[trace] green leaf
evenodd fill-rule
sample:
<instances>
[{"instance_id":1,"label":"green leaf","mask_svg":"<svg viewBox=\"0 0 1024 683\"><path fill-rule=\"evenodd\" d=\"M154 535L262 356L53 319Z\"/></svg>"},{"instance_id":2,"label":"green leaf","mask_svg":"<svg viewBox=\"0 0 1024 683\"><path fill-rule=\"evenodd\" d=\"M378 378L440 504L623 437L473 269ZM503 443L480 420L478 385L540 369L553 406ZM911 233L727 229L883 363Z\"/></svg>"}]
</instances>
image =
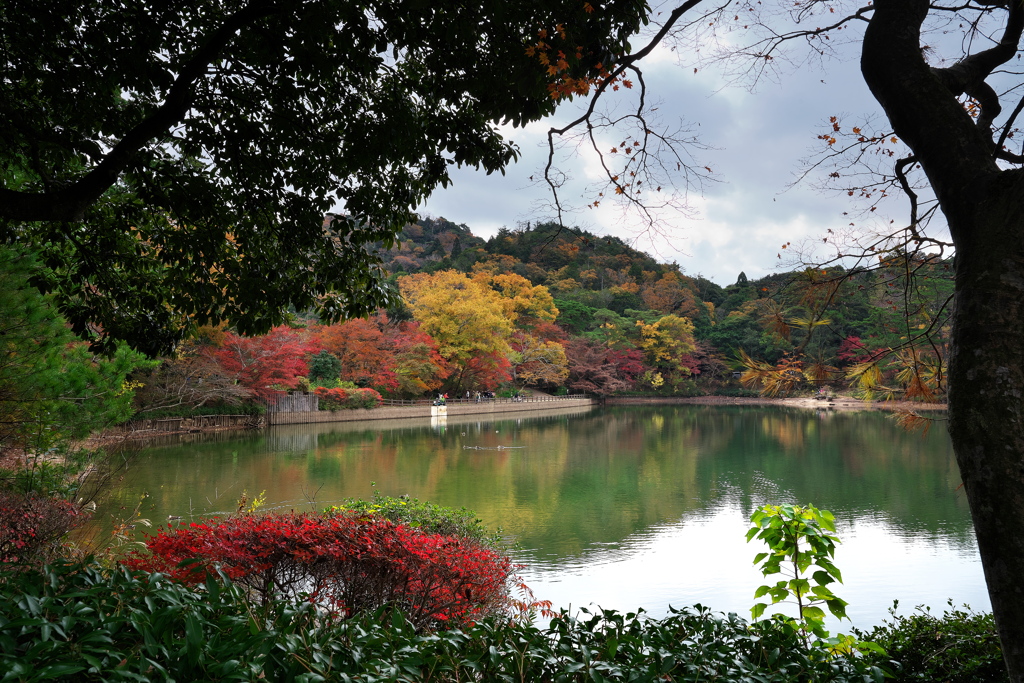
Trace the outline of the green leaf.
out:
<instances>
[{"instance_id":1,"label":"green leaf","mask_svg":"<svg viewBox=\"0 0 1024 683\"><path fill-rule=\"evenodd\" d=\"M820 621L824 619L825 613L821 608L814 605L808 605L803 607L802 614L803 618L808 620L812 619Z\"/></svg>"},{"instance_id":2,"label":"green leaf","mask_svg":"<svg viewBox=\"0 0 1024 683\"><path fill-rule=\"evenodd\" d=\"M816 598L830 599L834 597L834 595L831 590L827 587L823 586L813 586L810 591Z\"/></svg>"},{"instance_id":3,"label":"green leaf","mask_svg":"<svg viewBox=\"0 0 1024 683\"><path fill-rule=\"evenodd\" d=\"M835 532L835 519L833 513L827 510L821 510L818 516L822 527L831 532Z\"/></svg>"},{"instance_id":4,"label":"green leaf","mask_svg":"<svg viewBox=\"0 0 1024 683\"><path fill-rule=\"evenodd\" d=\"M834 582L835 580L828 572L823 570L819 570L812 574L812 578L821 586L825 586L829 584Z\"/></svg>"},{"instance_id":5,"label":"green leaf","mask_svg":"<svg viewBox=\"0 0 1024 683\"><path fill-rule=\"evenodd\" d=\"M847 618L846 609L847 603L839 598L832 598L834 599L827 600L825 604L833 615L839 618Z\"/></svg>"},{"instance_id":6,"label":"green leaf","mask_svg":"<svg viewBox=\"0 0 1024 683\"><path fill-rule=\"evenodd\" d=\"M88 668L80 664L66 662L51 664L43 667L36 672L36 676L40 679L61 678L67 677L82 671Z\"/></svg>"},{"instance_id":7,"label":"green leaf","mask_svg":"<svg viewBox=\"0 0 1024 683\"><path fill-rule=\"evenodd\" d=\"M888 656L887 651L877 643L869 641L857 641L856 645L857 649L864 651L865 650L877 653L883 656Z\"/></svg>"}]
</instances>

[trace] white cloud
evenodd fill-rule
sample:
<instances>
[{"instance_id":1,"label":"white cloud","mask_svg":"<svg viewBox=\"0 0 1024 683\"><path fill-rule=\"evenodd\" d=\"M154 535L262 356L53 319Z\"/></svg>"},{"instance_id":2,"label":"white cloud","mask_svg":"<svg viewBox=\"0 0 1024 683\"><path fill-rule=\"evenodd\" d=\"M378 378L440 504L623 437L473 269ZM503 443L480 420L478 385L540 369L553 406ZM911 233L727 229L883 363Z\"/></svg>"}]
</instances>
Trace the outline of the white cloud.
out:
<instances>
[{"instance_id":1,"label":"white cloud","mask_svg":"<svg viewBox=\"0 0 1024 683\"><path fill-rule=\"evenodd\" d=\"M661 228L651 234L635 214L625 214L606 201L597 210L579 210L566 218L600 234L616 234L663 261L676 261L691 274L701 273L722 285L732 283L742 269L750 278L775 271L781 244L821 236L827 228L846 225L843 213L851 208L845 199L823 195L806 184L790 188L805 156L819 143L816 137L831 116L873 111L877 108L857 70L856 60L832 64L827 75L808 67L786 77L780 86L763 83L756 95L735 86L722 88L723 76L710 70L680 69L671 50L660 48L642 65L649 88L648 98L664 126L671 128L683 118L710 149L693 152L700 165L711 166L715 180L687 197L691 213L663 214ZM520 146L524 157L505 174L488 176L464 169L453 172L454 186L434 194L421 210L469 226L476 234L487 238L503 225L511 227L519 221L551 219L553 212L538 211L537 206L550 200L545 187L530 180L539 178L546 160L546 132L554 124L561 125L578 115L578 103L560 110L557 120L532 123L523 129L506 130ZM563 190L562 199L578 208L593 201L596 191L585 183L602 180L594 150L583 149L567 158L566 169L573 179ZM636 93L620 91L620 104ZM602 144L615 145L611 135Z\"/></svg>"}]
</instances>

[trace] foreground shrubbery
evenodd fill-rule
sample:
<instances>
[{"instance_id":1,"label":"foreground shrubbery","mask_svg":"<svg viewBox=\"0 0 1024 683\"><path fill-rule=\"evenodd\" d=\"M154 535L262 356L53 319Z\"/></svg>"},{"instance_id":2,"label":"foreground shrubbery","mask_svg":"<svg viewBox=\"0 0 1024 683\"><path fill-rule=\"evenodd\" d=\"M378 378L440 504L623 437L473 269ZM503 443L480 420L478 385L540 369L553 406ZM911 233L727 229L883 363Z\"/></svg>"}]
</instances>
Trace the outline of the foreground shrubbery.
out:
<instances>
[{"instance_id":1,"label":"foreground shrubbery","mask_svg":"<svg viewBox=\"0 0 1024 683\"><path fill-rule=\"evenodd\" d=\"M241 589L220 577L211 578L201 589L180 584L163 575L131 571L121 566L107 571L95 563L53 565L39 574L34 571L4 576L0 614L0 681L34 681L62 677L85 681L207 680L211 681L254 680L264 675L267 680L299 680L311 670L304 661L319 654L309 639L319 635L316 616L310 605L276 601L254 611ZM304 680L323 680L307 676Z\"/></svg>"},{"instance_id":2,"label":"foreground shrubbery","mask_svg":"<svg viewBox=\"0 0 1024 683\"><path fill-rule=\"evenodd\" d=\"M62 562L39 569L44 553L31 547L17 571L0 572L0 682L69 678L86 681L153 680L447 681L693 681L824 682L939 681L956 683L1008 681L991 616L952 609L939 618L924 609L857 636L886 648L830 638L815 625L815 602L839 599L818 591L806 599L803 621L777 616L750 623L734 615L715 614L702 607L671 611L663 620L609 611L553 614L542 628L532 618L551 604L534 601L501 551L500 537L486 531L472 512L376 494L371 502L349 501L322 514L256 515L251 513L164 530L147 542L148 552L134 551L123 566ZM753 517L753 533L786 559L819 525L828 530L831 516L812 507L767 506ZM29 500L0 498L0 509L13 513L27 506L35 529L45 528ZM798 570L791 581L776 585L773 602L807 589ZM829 548L822 546L814 561L828 565ZM17 528L0 540L19 538ZM518 587L524 600L510 595Z\"/></svg>"},{"instance_id":3,"label":"foreground shrubbery","mask_svg":"<svg viewBox=\"0 0 1024 683\"><path fill-rule=\"evenodd\" d=\"M41 571L6 574L0 586L0 681L33 681L63 676L85 681L157 680L432 681L657 681L862 682L882 680L881 658L825 658L820 651L808 654L794 629L773 619L750 623L733 615L715 614L701 607L673 611L664 620L607 611L574 619L564 614L552 619L548 627L492 619L458 629L425 632L396 611L378 610L341 621L328 620L312 603L277 599L261 606L250 603L245 589L216 574L195 586L187 586L160 575L88 564L57 564ZM938 619L923 615L899 619L868 634L905 663L895 681L1007 681L1000 664L992 661L982 669L970 666L997 653L990 618L953 611ZM972 655L963 656L972 640L978 646Z\"/></svg>"},{"instance_id":4,"label":"foreground shrubbery","mask_svg":"<svg viewBox=\"0 0 1024 683\"><path fill-rule=\"evenodd\" d=\"M992 613L978 613L956 608L951 603L941 617L932 614L929 608L919 607L912 615L897 615L893 606L891 621L866 632L858 633L860 637L874 641L885 649L889 658L900 663L894 681L940 681L944 683L1000 683L1009 681Z\"/></svg>"},{"instance_id":5,"label":"foreground shrubbery","mask_svg":"<svg viewBox=\"0 0 1024 683\"><path fill-rule=\"evenodd\" d=\"M118 568L106 573L95 564L65 565L7 577L0 607L0 669L3 681L31 681L70 675L77 680L153 680L438 681L708 681L881 681L881 672L862 661L839 659L828 661L808 655L791 629L768 619L751 625L734 615L721 616L700 607L676 611L660 620L609 611L576 619L562 614L545 627L493 619L459 629L425 632L396 611L375 611L341 621L328 620L312 603L279 600L257 607L247 601L244 589L214 574L194 588L165 577Z\"/></svg>"}]
</instances>

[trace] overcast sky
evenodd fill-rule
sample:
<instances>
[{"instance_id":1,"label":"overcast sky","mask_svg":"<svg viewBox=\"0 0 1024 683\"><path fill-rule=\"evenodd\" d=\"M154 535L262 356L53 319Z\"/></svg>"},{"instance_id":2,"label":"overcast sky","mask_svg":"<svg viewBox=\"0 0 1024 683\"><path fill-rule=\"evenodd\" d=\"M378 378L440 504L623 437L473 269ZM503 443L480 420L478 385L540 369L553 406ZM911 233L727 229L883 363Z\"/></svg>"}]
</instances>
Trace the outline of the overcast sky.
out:
<instances>
[{"instance_id":1,"label":"overcast sky","mask_svg":"<svg viewBox=\"0 0 1024 683\"><path fill-rule=\"evenodd\" d=\"M690 275L701 274L723 286L734 282L741 271L754 278L777 270L781 244L824 236L827 229L845 226L854 207L845 197L826 196L807 183L790 187L808 155L824 144L815 137L826 129L830 115L842 115L847 123L879 111L858 71L858 52L850 50L842 61L829 62L824 71L806 65L781 76L778 83L762 82L753 93L741 87L727 86L719 71L680 66L675 55L663 48L642 66L652 99L660 100L659 111L668 127L682 119L711 149L695 152L702 165L707 163L717 181L687 195L695 215L666 215L664 235L639 232L637 220L610 207L583 211L572 218L576 225L596 233L618 235L664 262L676 261ZM434 193L420 213L468 225L476 235L487 238L503 226L514 228L517 222L551 217L535 208L536 201L545 197L543 189L530 184L529 176L538 174L546 156L545 134L551 124L572 119L578 110L568 104L554 119L509 132L520 148L524 157L504 175L487 176L467 169L453 171L453 186ZM575 177L584 178L593 159L583 156L567 166ZM576 185L565 193L568 199L582 205L583 185Z\"/></svg>"}]
</instances>

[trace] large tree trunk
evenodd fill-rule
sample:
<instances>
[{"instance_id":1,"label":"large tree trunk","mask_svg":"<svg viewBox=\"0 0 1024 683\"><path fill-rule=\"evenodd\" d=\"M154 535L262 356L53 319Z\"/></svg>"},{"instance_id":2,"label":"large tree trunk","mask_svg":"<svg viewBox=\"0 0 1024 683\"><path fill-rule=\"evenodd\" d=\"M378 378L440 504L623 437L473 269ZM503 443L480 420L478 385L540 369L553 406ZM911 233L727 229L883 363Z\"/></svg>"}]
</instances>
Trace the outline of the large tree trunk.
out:
<instances>
[{"instance_id":1,"label":"large tree trunk","mask_svg":"<svg viewBox=\"0 0 1024 683\"><path fill-rule=\"evenodd\" d=\"M861 65L866 81L898 134L911 148L937 195L955 244L956 295L949 380L949 429L974 523L978 545L1006 664L1013 683L1024 683L1024 172L1001 170L995 162L990 132L973 120L921 55L920 27L929 9L928 0L878 0L864 39ZM1017 39L1008 33L1007 44L1015 47Z\"/></svg>"},{"instance_id":2,"label":"large tree trunk","mask_svg":"<svg viewBox=\"0 0 1024 683\"><path fill-rule=\"evenodd\" d=\"M1024 681L1024 178L1024 176L1017 171L992 187L971 218L970 244L959 242L956 260L956 303L949 377L949 429L971 511L987 584L1005 659L1013 682Z\"/></svg>"}]
</instances>

